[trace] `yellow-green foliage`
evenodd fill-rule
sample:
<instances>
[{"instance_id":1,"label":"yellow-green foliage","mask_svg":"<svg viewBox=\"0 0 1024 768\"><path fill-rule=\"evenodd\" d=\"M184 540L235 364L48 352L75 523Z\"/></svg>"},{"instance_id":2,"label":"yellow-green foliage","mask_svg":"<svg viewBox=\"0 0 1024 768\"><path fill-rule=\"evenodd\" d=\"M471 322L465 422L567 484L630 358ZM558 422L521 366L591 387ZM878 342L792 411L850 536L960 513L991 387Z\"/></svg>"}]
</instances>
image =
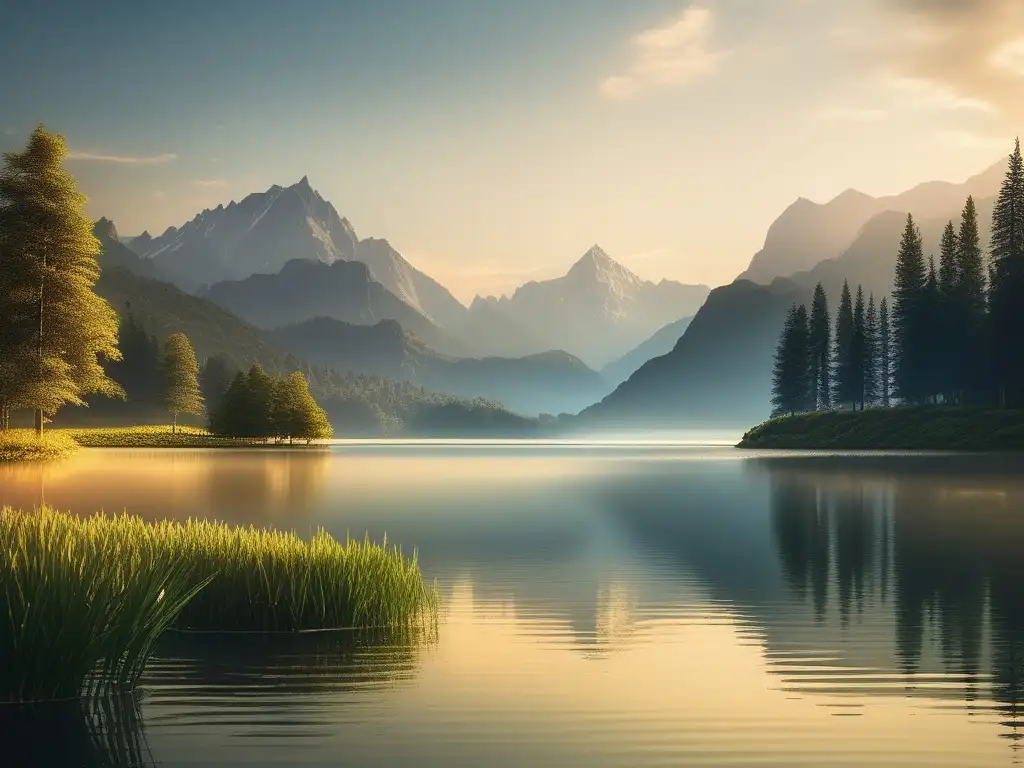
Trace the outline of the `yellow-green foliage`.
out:
<instances>
[{"instance_id":1,"label":"yellow-green foliage","mask_svg":"<svg viewBox=\"0 0 1024 768\"><path fill-rule=\"evenodd\" d=\"M141 672L155 640L167 626L210 631L289 631L334 628L385 627L408 630L433 624L439 603L436 588L425 583L415 558L366 540L341 543L319 530L307 543L294 534L201 521L151 523L129 515L80 518L48 509L29 512L0 509L0 584L9 610L0 619L0 700L17 701L52 699L133 686Z\"/></svg>"},{"instance_id":2,"label":"yellow-green foliage","mask_svg":"<svg viewBox=\"0 0 1024 768\"><path fill-rule=\"evenodd\" d=\"M248 442L210 435L205 429L183 426L177 426L175 433L169 426L147 426L73 429L61 430L81 446L89 448L113 448L118 447L139 448L162 447L235 447L248 445Z\"/></svg>"},{"instance_id":3,"label":"yellow-green foliage","mask_svg":"<svg viewBox=\"0 0 1024 768\"><path fill-rule=\"evenodd\" d=\"M67 457L75 453L79 447L78 443L69 435L59 432L46 432L41 438L37 437L34 430L20 429L0 431L0 462L35 461L53 460Z\"/></svg>"}]
</instances>

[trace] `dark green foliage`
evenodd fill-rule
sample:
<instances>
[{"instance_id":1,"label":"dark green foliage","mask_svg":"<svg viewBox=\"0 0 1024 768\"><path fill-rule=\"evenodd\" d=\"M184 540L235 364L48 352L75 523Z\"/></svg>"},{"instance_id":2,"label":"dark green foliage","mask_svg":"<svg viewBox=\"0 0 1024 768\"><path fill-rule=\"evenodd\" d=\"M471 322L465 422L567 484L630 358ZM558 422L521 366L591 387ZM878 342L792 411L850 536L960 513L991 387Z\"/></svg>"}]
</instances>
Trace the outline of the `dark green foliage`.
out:
<instances>
[{"instance_id":1,"label":"dark green foliage","mask_svg":"<svg viewBox=\"0 0 1024 768\"><path fill-rule=\"evenodd\" d=\"M207 358L202 367L199 374L200 387L206 402L208 410L212 411L219 405L234 378L235 370L225 355L219 354Z\"/></svg>"},{"instance_id":2,"label":"dark green foliage","mask_svg":"<svg viewBox=\"0 0 1024 768\"><path fill-rule=\"evenodd\" d=\"M957 244L957 279L956 300L950 324L954 329L953 343L947 353L952 361L954 390L958 390L960 399L981 400L987 395L989 371L985 370L987 311L986 280L976 207L972 197L968 197L962 214Z\"/></svg>"},{"instance_id":3,"label":"dark green foliage","mask_svg":"<svg viewBox=\"0 0 1024 768\"><path fill-rule=\"evenodd\" d=\"M809 343L811 387L811 406L817 409L828 409L831 405L831 322L826 294L820 282L816 286L813 296L809 324Z\"/></svg>"},{"instance_id":4,"label":"dark green foliage","mask_svg":"<svg viewBox=\"0 0 1024 768\"><path fill-rule=\"evenodd\" d=\"M812 390L808 316L805 305L798 306L794 304L787 316L776 353L773 377L773 393L772 402L774 414L790 414L811 409Z\"/></svg>"},{"instance_id":5,"label":"dark green foliage","mask_svg":"<svg viewBox=\"0 0 1024 768\"><path fill-rule=\"evenodd\" d=\"M836 406L842 406L848 403L852 406L859 400L861 389L857 361L856 332L854 311L852 297L848 283L844 282L836 318L835 349L834 355L833 402Z\"/></svg>"},{"instance_id":6,"label":"dark green foliage","mask_svg":"<svg viewBox=\"0 0 1024 768\"><path fill-rule=\"evenodd\" d=\"M850 367L853 372L856 383L856 395L854 407L859 400L861 409L864 409L866 390L866 359L868 354L864 295L862 286L858 285L854 309L854 328Z\"/></svg>"},{"instance_id":7,"label":"dark green foliage","mask_svg":"<svg viewBox=\"0 0 1024 768\"><path fill-rule=\"evenodd\" d=\"M901 241L897 257L891 311L891 321L894 346L894 381L896 394L906 402L919 402L925 400L927 387L922 319L922 307L927 279L927 275L920 232L914 222L912 215L908 215L906 225Z\"/></svg>"},{"instance_id":8,"label":"dark green foliage","mask_svg":"<svg viewBox=\"0 0 1024 768\"><path fill-rule=\"evenodd\" d=\"M929 261L928 271L920 306L919 346L917 350L920 355L922 386L921 393L924 399L930 398L935 401L941 388L943 365L943 356L941 327L943 322L940 291L935 263L933 256Z\"/></svg>"},{"instance_id":9,"label":"dark green foliage","mask_svg":"<svg viewBox=\"0 0 1024 768\"><path fill-rule=\"evenodd\" d=\"M256 439L323 439L331 437L332 429L326 414L309 392L307 381L302 372L295 372L281 380L267 374L259 365L254 365L246 374L238 372L210 415L210 432L220 436Z\"/></svg>"},{"instance_id":10,"label":"dark green foliage","mask_svg":"<svg viewBox=\"0 0 1024 768\"><path fill-rule=\"evenodd\" d=\"M1024 356L1020 351L1021 340L1024 336L1024 165L1018 140L1009 161L1007 173L993 212L991 235L991 278L990 303L992 338L992 367L1001 403L1024 404Z\"/></svg>"},{"instance_id":11,"label":"dark green foliage","mask_svg":"<svg viewBox=\"0 0 1024 768\"><path fill-rule=\"evenodd\" d=\"M945 347L934 359L934 385L946 402L954 402L959 389L957 379L957 356L949 353L958 346L959 336L964 330L959 326L963 319L957 316L961 314L958 244L953 222L949 221L944 230L940 246L940 256L937 283L937 317L931 331L933 336Z\"/></svg>"},{"instance_id":12,"label":"dark green foliage","mask_svg":"<svg viewBox=\"0 0 1024 768\"><path fill-rule=\"evenodd\" d=\"M863 329L863 339L861 363L863 386L862 407L866 405L875 405L880 399L879 370L879 318L873 295L869 295Z\"/></svg>"},{"instance_id":13,"label":"dark green foliage","mask_svg":"<svg viewBox=\"0 0 1024 768\"><path fill-rule=\"evenodd\" d=\"M883 297L880 304L879 315L878 350L878 380L880 401L882 406L886 408L891 406L892 358L892 347L890 319L887 297Z\"/></svg>"}]
</instances>

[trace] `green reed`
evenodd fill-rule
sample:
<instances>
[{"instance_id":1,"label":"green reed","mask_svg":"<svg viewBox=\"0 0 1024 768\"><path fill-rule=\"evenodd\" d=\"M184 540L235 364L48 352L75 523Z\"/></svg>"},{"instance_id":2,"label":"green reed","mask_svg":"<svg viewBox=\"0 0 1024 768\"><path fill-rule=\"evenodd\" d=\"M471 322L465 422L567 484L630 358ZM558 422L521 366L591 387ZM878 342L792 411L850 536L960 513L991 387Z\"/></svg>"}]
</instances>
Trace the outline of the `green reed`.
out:
<instances>
[{"instance_id":1,"label":"green reed","mask_svg":"<svg viewBox=\"0 0 1024 768\"><path fill-rule=\"evenodd\" d=\"M336 628L413 626L435 619L438 601L436 588L425 584L415 557L405 558L400 551L365 540L340 543L320 530L307 543L294 534L201 521L151 523L130 515L78 517L48 509L29 512L0 509L0 582L6 608L0 618L0 701L29 701L102 694L135 687L157 638L168 628L219 631L288 631Z\"/></svg>"}]
</instances>

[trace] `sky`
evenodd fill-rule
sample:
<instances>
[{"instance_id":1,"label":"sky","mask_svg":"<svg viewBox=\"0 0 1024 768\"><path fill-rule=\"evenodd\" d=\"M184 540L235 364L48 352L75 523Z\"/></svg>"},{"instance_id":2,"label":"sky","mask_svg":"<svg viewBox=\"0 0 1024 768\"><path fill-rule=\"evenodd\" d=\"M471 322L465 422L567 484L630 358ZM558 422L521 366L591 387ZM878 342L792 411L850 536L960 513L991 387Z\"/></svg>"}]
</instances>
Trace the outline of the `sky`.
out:
<instances>
[{"instance_id":1,"label":"sky","mask_svg":"<svg viewBox=\"0 0 1024 768\"><path fill-rule=\"evenodd\" d=\"M508 292L523 281L560 275L595 242L642 277L721 285L743 271L776 216L799 196L823 203L850 187L875 195L893 194L930 179L962 181L1007 154L1024 121L1024 7L1022 0L527 0L318 0L143 3L120 0L41 0L7 9L0 33L0 149L19 149L36 123L65 135L72 151L68 164L89 197L88 214L113 218L122 236L158 232L193 218L197 211L306 176L363 237L385 237L411 262L449 287L460 298Z\"/></svg>"}]
</instances>

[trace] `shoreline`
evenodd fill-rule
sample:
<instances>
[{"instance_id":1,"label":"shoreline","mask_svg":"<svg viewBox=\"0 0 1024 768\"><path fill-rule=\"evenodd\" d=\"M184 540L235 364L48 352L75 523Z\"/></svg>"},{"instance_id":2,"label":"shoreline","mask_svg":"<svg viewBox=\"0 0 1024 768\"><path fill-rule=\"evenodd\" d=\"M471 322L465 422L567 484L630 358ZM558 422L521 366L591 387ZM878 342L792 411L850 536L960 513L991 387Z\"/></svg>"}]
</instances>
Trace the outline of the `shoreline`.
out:
<instances>
[{"instance_id":1,"label":"shoreline","mask_svg":"<svg viewBox=\"0 0 1024 768\"><path fill-rule=\"evenodd\" d=\"M796 414L773 418L748 430L736 448L747 449L834 450L926 450L979 452L1024 450L1024 410L1009 410L964 406L912 406L895 408L871 408L861 411L829 411Z\"/></svg>"}]
</instances>

